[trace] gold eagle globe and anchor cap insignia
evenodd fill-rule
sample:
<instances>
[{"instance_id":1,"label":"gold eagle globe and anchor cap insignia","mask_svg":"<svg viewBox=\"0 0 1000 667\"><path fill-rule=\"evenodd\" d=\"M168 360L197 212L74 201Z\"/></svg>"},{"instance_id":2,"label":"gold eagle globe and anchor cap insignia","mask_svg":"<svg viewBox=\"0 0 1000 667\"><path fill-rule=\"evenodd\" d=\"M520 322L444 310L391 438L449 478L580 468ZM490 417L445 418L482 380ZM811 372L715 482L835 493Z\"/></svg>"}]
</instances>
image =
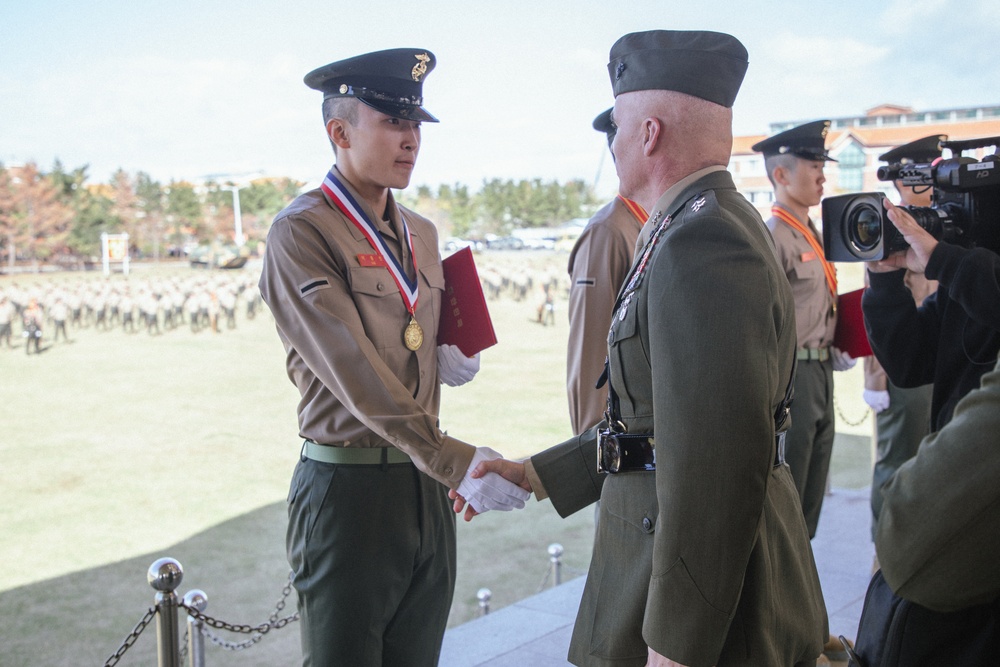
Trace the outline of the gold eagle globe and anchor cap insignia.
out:
<instances>
[{"instance_id":1,"label":"gold eagle globe and anchor cap insignia","mask_svg":"<svg viewBox=\"0 0 1000 667\"><path fill-rule=\"evenodd\" d=\"M392 117L415 121L438 122L437 118L423 108L422 86L428 74L434 69L436 62L434 54L424 49L399 48L367 53L331 63L309 72L304 78L305 85L324 93L324 99L332 97L353 97L370 107Z\"/></svg>"},{"instance_id":2,"label":"gold eagle globe and anchor cap insignia","mask_svg":"<svg viewBox=\"0 0 1000 667\"><path fill-rule=\"evenodd\" d=\"M427 64L431 57L426 53L414 55L418 62L411 70L411 77L415 82L419 82L421 78L428 70Z\"/></svg>"}]
</instances>

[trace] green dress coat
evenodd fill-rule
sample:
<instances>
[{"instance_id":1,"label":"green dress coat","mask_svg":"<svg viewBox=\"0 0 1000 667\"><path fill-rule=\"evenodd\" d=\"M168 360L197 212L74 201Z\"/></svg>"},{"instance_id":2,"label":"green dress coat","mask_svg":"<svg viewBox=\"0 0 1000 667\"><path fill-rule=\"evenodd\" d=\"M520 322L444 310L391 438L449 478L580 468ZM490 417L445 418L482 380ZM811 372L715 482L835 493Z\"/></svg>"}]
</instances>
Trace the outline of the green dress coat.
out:
<instances>
[{"instance_id":1,"label":"green dress coat","mask_svg":"<svg viewBox=\"0 0 1000 667\"><path fill-rule=\"evenodd\" d=\"M775 465L775 410L784 397L792 370L796 341L794 305L788 283L775 257L772 240L758 213L736 190L728 171L706 169L664 194L651 214L651 225L670 215L670 224L656 242L637 281L626 280L609 334L610 383L621 400L621 417L631 433L654 432L657 463L656 473L634 472L603 476L596 473L597 427L530 459L557 511L564 516L600 499L600 516L591 565L568 656L577 665L644 665L648 646L671 659L693 667L719 665L793 665L810 663L821 653L827 630L825 605L798 497L787 465ZM631 274L643 263L641 250Z\"/></svg>"}]
</instances>

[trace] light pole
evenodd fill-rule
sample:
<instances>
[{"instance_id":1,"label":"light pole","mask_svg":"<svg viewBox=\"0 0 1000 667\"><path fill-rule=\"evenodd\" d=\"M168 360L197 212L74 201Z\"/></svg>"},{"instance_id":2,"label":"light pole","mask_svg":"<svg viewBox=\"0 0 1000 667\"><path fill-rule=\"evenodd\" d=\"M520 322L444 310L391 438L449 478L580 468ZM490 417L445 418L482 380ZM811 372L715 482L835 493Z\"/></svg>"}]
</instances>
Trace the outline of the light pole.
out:
<instances>
[{"instance_id":1,"label":"light pole","mask_svg":"<svg viewBox=\"0 0 1000 667\"><path fill-rule=\"evenodd\" d=\"M235 235L234 239L237 247L242 247L245 241L242 228L241 212L238 186L223 186L223 188L232 192L234 213Z\"/></svg>"}]
</instances>

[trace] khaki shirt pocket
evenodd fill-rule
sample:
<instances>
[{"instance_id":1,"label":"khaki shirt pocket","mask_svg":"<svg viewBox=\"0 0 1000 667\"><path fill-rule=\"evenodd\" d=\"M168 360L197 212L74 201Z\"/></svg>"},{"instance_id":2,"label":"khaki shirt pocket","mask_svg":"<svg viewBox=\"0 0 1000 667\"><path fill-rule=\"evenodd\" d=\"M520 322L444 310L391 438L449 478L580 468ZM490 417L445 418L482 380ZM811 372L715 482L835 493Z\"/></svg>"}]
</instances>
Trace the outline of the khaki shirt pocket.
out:
<instances>
[{"instance_id":1,"label":"khaki shirt pocket","mask_svg":"<svg viewBox=\"0 0 1000 667\"><path fill-rule=\"evenodd\" d=\"M816 289L816 284L825 281L825 275L821 260L817 258L811 260L803 261L800 257L796 257L791 269L792 278L791 282L793 289L797 286L804 289L812 290Z\"/></svg>"},{"instance_id":2,"label":"khaki shirt pocket","mask_svg":"<svg viewBox=\"0 0 1000 667\"><path fill-rule=\"evenodd\" d=\"M440 319L440 315L442 307L442 300L447 298L445 277L441 264L432 264L424 267L420 267L419 271L425 284L431 288L429 293L425 296L421 291L418 307L424 304L428 304L432 308L431 321L436 324Z\"/></svg>"},{"instance_id":3,"label":"khaki shirt pocket","mask_svg":"<svg viewBox=\"0 0 1000 667\"><path fill-rule=\"evenodd\" d=\"M401 337L407 313L398 288L387 268L381 267L352 267L350 271L351 291L367 337L379 350L401 343Z\"/></svg>"}]
</instances>

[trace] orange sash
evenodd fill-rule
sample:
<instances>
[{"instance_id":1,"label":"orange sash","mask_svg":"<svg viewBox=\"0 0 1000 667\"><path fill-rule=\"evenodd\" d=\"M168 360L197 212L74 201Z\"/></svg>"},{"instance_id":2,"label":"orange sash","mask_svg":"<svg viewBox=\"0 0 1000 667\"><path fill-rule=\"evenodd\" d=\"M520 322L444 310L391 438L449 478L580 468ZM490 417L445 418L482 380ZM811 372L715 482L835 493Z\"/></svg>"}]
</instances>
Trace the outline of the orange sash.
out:
<instances>
[{"instance_id":1,"label":"orange sash","mask_svg":"<svg viewBox=\"0 0 1000 667\"><path fill-rule=\"evenodd\" d=\"M837 284L836 271L832 264L826 260L822 247L811 229L804 225L792 215L779 206L772 206L772 215L785 223L803 235L812 247L815 254L822 262L827 284L833 298L835 305L837 300Z\"/></svg>"},{"instance_id":2,"label":"orange sash","mask_svg":"<svg viewBox=\"0 0 1000 667\"><path fill-rule=\"evenodd\" d=\"M648 215L641 205L634 201L624 197L619 194L617 196L639 222L644 224L648 220Z\"/></svg>"}]
</instances>

